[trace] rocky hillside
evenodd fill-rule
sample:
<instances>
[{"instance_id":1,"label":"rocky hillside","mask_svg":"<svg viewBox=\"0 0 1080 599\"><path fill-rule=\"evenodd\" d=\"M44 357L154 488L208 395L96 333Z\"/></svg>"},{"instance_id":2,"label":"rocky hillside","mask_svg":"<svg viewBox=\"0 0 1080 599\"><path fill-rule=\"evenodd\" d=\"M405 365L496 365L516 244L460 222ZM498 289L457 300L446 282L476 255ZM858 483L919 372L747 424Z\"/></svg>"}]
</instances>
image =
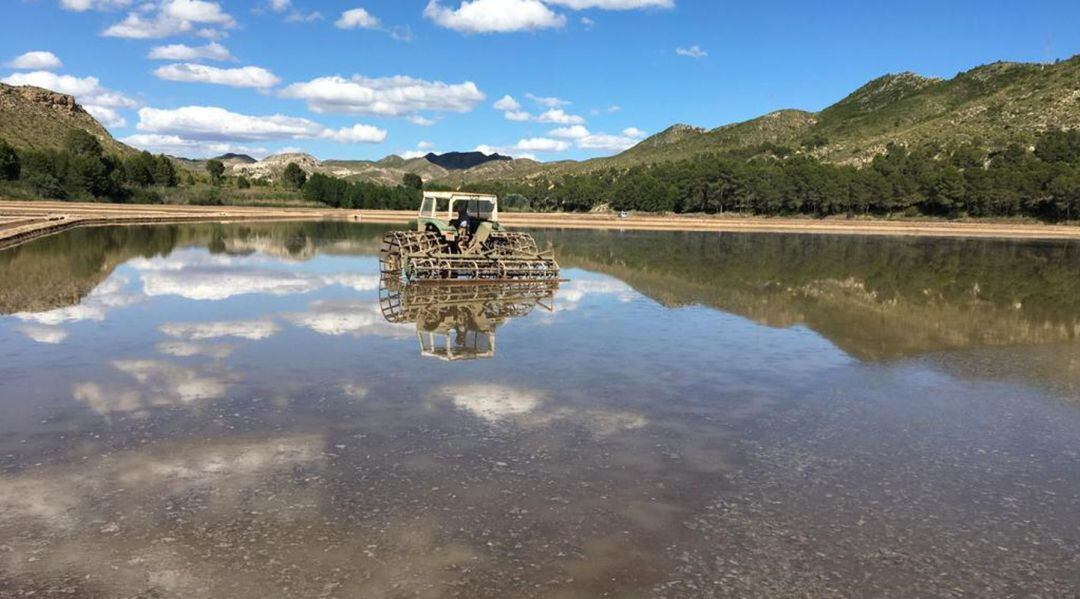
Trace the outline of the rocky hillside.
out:
<instances>
[{"instance_id":1,"label":"rocky hillside","mask_svg":"<svg viewBox=\"0 0 1080 599\"><path fill-rule=\"evenodd\" d=\"M115 140L104 127L70 96L31 86L13 86L0 83L0 138L19 148L32 149L60 149L67 131L71 129L84 129L98 138L108 153L125 154L133 152L131 148Z\"/></svg>"},{"instance_id":2,"label":"rocky hillside","mask_svg":"<svg viewBox=\"0 0 1080 599\"><path fill-rule=\"evenodd\" d=\"M799 110L780 110L757 118L709 130L679 123L645 140L619 155L580 162L545 165L541 172L554 175L636 165L690 157L704 153L752 150L768 143L834 163L864 164L892 143L915 146L932 142L947 147L973 142L990 147L1002 147L1013 142L1029 145L1039 133L1054 127L1069 129L1080 127L1080 55L1054 64L1039 64L999 62L974 68L949 79L926 78L910 72L882 76L866 84L838 102L816 113ZM536 170L512 171L494 174L493 178L510 179L537 175Z\"/></svg>"}]
</instances>

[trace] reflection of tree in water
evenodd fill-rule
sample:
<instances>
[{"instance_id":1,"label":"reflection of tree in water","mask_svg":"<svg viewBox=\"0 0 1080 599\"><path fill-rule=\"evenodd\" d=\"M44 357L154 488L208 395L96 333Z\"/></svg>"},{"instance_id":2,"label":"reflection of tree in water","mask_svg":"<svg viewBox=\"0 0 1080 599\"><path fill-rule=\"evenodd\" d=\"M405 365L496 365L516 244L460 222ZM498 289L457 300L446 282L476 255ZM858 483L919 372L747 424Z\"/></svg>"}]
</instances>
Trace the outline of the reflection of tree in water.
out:
<instances>
[{"instance_id":1,"label":"reflection of tree in water","mask_svg":"<svg viewBox=\"0 0 1080 599\"><path fill-rule=\"evenodd\" d=\"M385 227L337 222L286 222L282 223L202 224L94 227L78 228L43 238L0 252L0 313L46 310L75 305L109 276L116 267L133 258L163 256L182 246L206 247L211 253L244 255L260 251L283 257L306 259L320 253L375 254Z\"/></svg>"},{"instance_id":2,"label":"reflection of tree in water","mask_svg":"<svg viewBox=\"0 0 1080 599\"><path fill-rule=\"evenodd\" d=\"M860 358L887 358L939 349L1073 340L1080 332L1080 245L1074 243L804 235L619 232L615 231L561 231L555 235L539 232L555 241L563 264L611 274L667 306L701 304L729 311L772 326L806 325Z\"/></svg>"},{"instance_id":3,"label":"reflection of tree in water","mask_svg":"<svg viewBox=\"0 0 1080 599\"><path fill-rule=\"evenodd\" d=\"M392 323L415 323L421 355L447 360L479 359L493 357L495 350L495 330L509 319L527 316L537 305L549 310L558 284L550 281L530 281L510 283L428 283L405 285L395 280L384 280L380 286L380 304L385 318Z\"/></svg>"}]
</instances>

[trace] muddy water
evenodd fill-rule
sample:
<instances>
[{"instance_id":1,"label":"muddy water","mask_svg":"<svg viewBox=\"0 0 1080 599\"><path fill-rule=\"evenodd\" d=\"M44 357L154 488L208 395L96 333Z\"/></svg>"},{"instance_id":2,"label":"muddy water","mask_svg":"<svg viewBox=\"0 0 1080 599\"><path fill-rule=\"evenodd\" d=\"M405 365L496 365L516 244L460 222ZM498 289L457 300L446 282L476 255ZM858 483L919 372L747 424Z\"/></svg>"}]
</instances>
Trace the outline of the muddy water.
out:
<instances>
[{"instance_id":1,"label":"muddy water","mask_svg":"<svg viewBox=\"0 0 1080 599\"><path fill-rule=\"evenodd\" d=\"M157 597L381 597L1074 596L1080 577L1080 245L671 233L537 232L556 251L568 280L556 290L481 288L474 292L380 289L375 252L384 228L341 224L284 224L82 229L0 253L0 596Z\"/></svg>"}]
</instances>

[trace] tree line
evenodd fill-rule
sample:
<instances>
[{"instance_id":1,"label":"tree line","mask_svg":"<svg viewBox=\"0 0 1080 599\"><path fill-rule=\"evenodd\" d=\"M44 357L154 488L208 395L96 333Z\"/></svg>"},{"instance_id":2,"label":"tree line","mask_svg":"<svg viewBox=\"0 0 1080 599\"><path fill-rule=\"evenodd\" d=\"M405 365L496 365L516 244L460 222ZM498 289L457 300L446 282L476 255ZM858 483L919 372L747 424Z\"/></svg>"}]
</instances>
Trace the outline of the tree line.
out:
<instances>
[{"instance_id":1,"label":"tree line","mask_svg":"<svg viewBox=\"0 0 1080 599\"><path fill-rule=\"evenodd\" d=\"M99 140L86 130L74 129L67 132L61 150L18 150L0 139L0 180L18 181L38 196L53 199L104 199L120 202L160 202L160 196L148 187L176 187L179 181L179 173L169 157L142 152L124 157L106 154Z\"/></svg>"},{"instance_id":2,"label":"tree line","mask_svg":"<svg viewBox=\"0 0 1080 599\"><path fill-rule=\"evenodd\" d=\"M406 175L403 180L403 185L391 187L363 181L352 182L318 173L313 173L302 185L302 193L304 198L310 201L320 202L337 208L366 209L414 210L419 207L421 199L422 180L417 176Z\"/></svg>"},{"instance_id":3,"label":"tree line","mask_svg":"<svg viewBox=\"0 0 1080 599\"><path fill-rule=\"evenodd\" d=\"M760 215L873 215L1005 217L1026 216L1049 220L1070 220L1080 216L1080 131L1050 131L1039 136L1032 149L1015 144L993 151L972 142L947 149L930 144L912 149L893 144L864 167L824 163L786 148L768 144L744 151L715 154L624 169L611 169L556 178L538 178L527 183L487 182L464 186L466 191L494 193L514 199L521 209L541 211L587 211L606 204L615 210L688 213L715 213L736 212Z\"/></svg>"}]
</instances>

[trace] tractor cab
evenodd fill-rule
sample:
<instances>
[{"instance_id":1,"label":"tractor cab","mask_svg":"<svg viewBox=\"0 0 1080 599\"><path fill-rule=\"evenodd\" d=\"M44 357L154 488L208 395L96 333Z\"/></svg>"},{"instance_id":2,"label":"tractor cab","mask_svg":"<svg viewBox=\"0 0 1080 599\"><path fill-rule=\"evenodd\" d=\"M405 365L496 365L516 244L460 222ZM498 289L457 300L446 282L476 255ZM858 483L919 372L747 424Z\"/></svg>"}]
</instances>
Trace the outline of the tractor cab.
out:
<instances>
[{"instance_id":1,"label":"tractor cab","mask_svg":"<svg viewBox=\"0 0 1080 599\"><path fill-rule=\"evenodd\" d=\"M481 244L494 232L503 230L498 221L498 197L493 195L456 192L424 192L423 198L417 220L417 232L436 232L460 249Z\"/></svg>"}]
</instances>

